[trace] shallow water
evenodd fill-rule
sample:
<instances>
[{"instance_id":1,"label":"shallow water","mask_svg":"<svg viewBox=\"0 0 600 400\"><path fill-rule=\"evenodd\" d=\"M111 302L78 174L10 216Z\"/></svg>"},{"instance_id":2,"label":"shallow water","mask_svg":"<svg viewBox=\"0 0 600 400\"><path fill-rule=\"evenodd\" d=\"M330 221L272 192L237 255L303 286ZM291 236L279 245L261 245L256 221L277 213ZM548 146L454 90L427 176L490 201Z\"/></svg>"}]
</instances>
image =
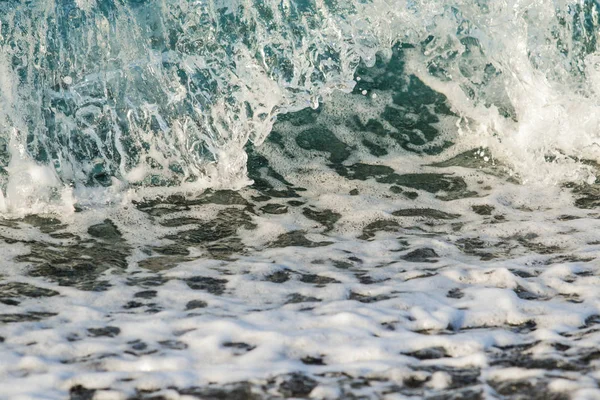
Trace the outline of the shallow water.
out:
<instances>
[{"instance_id":1,"label":"shallow water","mask_svg":"<svg viewBox=\"0 0 600 400\"><path fill-rule=\"evenodd\" d=\"M595 178L598 174L595 80L591 66L577 77L567 75L596 56L595 43L588 34L598 23L597 3L497 3L458 1L453 5L374 1L348 5L322 4L321 14L310 14L313 2L291 2L293 11L265 2L133 2L81 1L48 6L14 5L15 12L0 15L0 73L0 119L0 398L143 399L271 399L284 398L353 399L538 399L600 399L600 335L600 187ZM246 28L266 36L272 58L252 74L239 65L255 56L229 53L228 43L254 50L261 45L243 37ZM506 59L507 44L521 37L524 28L529 59ZM557 50L542 44L549 36L565 47L572 32L570 51L553 66L546 61ZM38 54L31 38L58 47L31 64L18 54ZM514 28L501 37L495 24L484 28L494 16ZM23 114L52 99L51 109L22 120ZM192 114L200 93L207 96L203 114ZM389 48L388 38L401 27L403 42ZM40 33L27 29L27 19L46 22ZM199 50L212 66L188 63ZM218 86L235 76L249 87ZM188 81L181 98L172 74ZM50 139L83 136L80 146ZM297 24L280 19L288 13L302 13ZM100 80L105 90L82 95ZM167 38L175 23L182 40ZM148 54L167 58L145 62L138 58ZM306 51L322 63L303 62ZM82 53L64 55L85 42ZM431 15L438 25L420 25ZM190 131L176 131L184 119ZM304 45L312 37L312 54ZM139 30L145 20L153 28ZM463 46L459 58L451 50ZM101 70L97 76L82 67ZM22 74L13 82L5 76Z\"/></svg>"}]
</instances>

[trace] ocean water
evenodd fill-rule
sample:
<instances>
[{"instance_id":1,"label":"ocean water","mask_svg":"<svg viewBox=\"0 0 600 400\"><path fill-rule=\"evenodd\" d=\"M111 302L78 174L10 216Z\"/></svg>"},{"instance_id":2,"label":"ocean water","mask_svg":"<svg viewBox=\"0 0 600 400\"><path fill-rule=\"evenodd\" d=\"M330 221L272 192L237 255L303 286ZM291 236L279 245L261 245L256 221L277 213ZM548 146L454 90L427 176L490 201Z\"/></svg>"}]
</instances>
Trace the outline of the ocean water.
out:
<instances>
[{"instance_id":1,"label":"ocean water","mask_svg":"<svg viewBox=\"0 0 600 400\"><path fill-rule=\"evenodd\" d=\"M596 0L59 0L0 0L0 399L419 399L600 399L600 69L600 3Z\"/></svg>"}]
</instances>

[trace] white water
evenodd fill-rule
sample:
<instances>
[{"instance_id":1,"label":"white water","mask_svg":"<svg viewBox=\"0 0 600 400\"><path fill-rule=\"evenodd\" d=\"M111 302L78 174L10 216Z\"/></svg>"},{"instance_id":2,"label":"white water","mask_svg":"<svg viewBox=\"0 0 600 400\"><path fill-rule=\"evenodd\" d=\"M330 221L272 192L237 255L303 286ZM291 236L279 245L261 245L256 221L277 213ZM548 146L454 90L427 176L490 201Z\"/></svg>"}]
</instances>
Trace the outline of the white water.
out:
<instances>
[{"instance_id":1,"label":"white water","mask_svg":"<svg viewBox=\"0 0 600 400\"><path fill-rule=\"evenodd\" d=\"M112 175L124 185L183 185L240 187L245 181L246 142L262 143L279 113L317 105L335 90L350 91L355 84L353 73L359 62L373 64L377 50L385 53L395 41L416 45L407 62L407 73L413 73L449 98L450 106L463 118L454 135L463 148L485 146L526 182L594 181L596 170L577 162L581 158L599 161L599 57L597 49L598 5L592 1L488 1L455 0L451 2L371 0L366 2L278 1L144 2L80 1L72 3L47 0L33 4L5 2L0 6L0 138L6 148L13 140L26 150L17 161L7 150L2 155L4 166L33 162L48 166L51 179L42 186L56 186L55 175L66 186L110 185ZM4 207L15 211L23 206L22 198L6 192L8 186L31 185L32 179L3 174ZM47 202L49 197L29 188L25 204Z\"/></svg>"}]
</instances>

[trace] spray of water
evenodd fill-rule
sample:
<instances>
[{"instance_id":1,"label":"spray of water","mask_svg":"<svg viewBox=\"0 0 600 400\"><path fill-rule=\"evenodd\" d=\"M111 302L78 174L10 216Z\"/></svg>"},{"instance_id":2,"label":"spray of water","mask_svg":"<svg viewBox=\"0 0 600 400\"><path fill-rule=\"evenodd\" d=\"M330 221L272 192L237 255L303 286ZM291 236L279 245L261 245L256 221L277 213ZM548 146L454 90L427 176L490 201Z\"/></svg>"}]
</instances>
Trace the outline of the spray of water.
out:
<instances>
[{"instance_id":1,"label":"spray of water","mask_svg":"<svg viewBox=\"0 0 600 400\"><path fill-rule=\"evenodd\" d=\"M446 95L453 110L460 116L456 141L464 147L486 146L526 181L594 180L594 170L580 159L600 160L600 53L597 49L600 3L596 0L464 0L442 1L408 0L174 0L81 0L25 2L11 0L0 2L0 207L6 209L52 202L69 203L72 193L92 187L125 186L238 187L247 183L245 147L249 141L260 144L270 131L278 114L317 105L335 90L350 91L354 86L354 71L361 62L372 66L378 52L387 52L394 43L410 44L406 70Z\"/></svg>"}]
</instances>

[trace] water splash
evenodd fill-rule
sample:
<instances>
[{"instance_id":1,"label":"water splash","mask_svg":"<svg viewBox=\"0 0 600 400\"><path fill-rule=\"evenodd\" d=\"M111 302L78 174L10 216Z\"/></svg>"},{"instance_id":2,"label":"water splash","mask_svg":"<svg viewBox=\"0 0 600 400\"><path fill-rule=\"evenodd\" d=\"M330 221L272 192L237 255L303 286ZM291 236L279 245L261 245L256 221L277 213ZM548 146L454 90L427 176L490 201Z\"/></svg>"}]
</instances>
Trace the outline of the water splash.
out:
<instances>
[{"instance_id":1,"label":"water splash","mask_svg":"<svg viewBox=\"0 0 600 400\"><path fill-rule=\"evenodd\" d=\"M543 179L553 183L566 180L594 180L595 170L579 162L581 158L600 160L599 110L600 62L597 46L599 3L595 0L518 1L455 0L451 2L415 0L372 0L345 2L330 0L225 0L213 1L106 0L46 1L31 3L8 1L0 3L0 163L5 202L16 203L8 189L15 181L8 169L12 157L11 142L22 148L21 161L43 166L62 184L77 190L85 187L114 185L116 180L130 186L239 186L247 182L245 145L250 141L260 144L268 134L278 114L317 105L335 90L349 91L355 86L354 71L361 62L372 66L378 52L385 54L395 42L410 45L407 73L413 73L437 91L444 93L461 120L457 130L457 143L464 147L486 146L526 181Z\"/></svg>"}]
</instances>

